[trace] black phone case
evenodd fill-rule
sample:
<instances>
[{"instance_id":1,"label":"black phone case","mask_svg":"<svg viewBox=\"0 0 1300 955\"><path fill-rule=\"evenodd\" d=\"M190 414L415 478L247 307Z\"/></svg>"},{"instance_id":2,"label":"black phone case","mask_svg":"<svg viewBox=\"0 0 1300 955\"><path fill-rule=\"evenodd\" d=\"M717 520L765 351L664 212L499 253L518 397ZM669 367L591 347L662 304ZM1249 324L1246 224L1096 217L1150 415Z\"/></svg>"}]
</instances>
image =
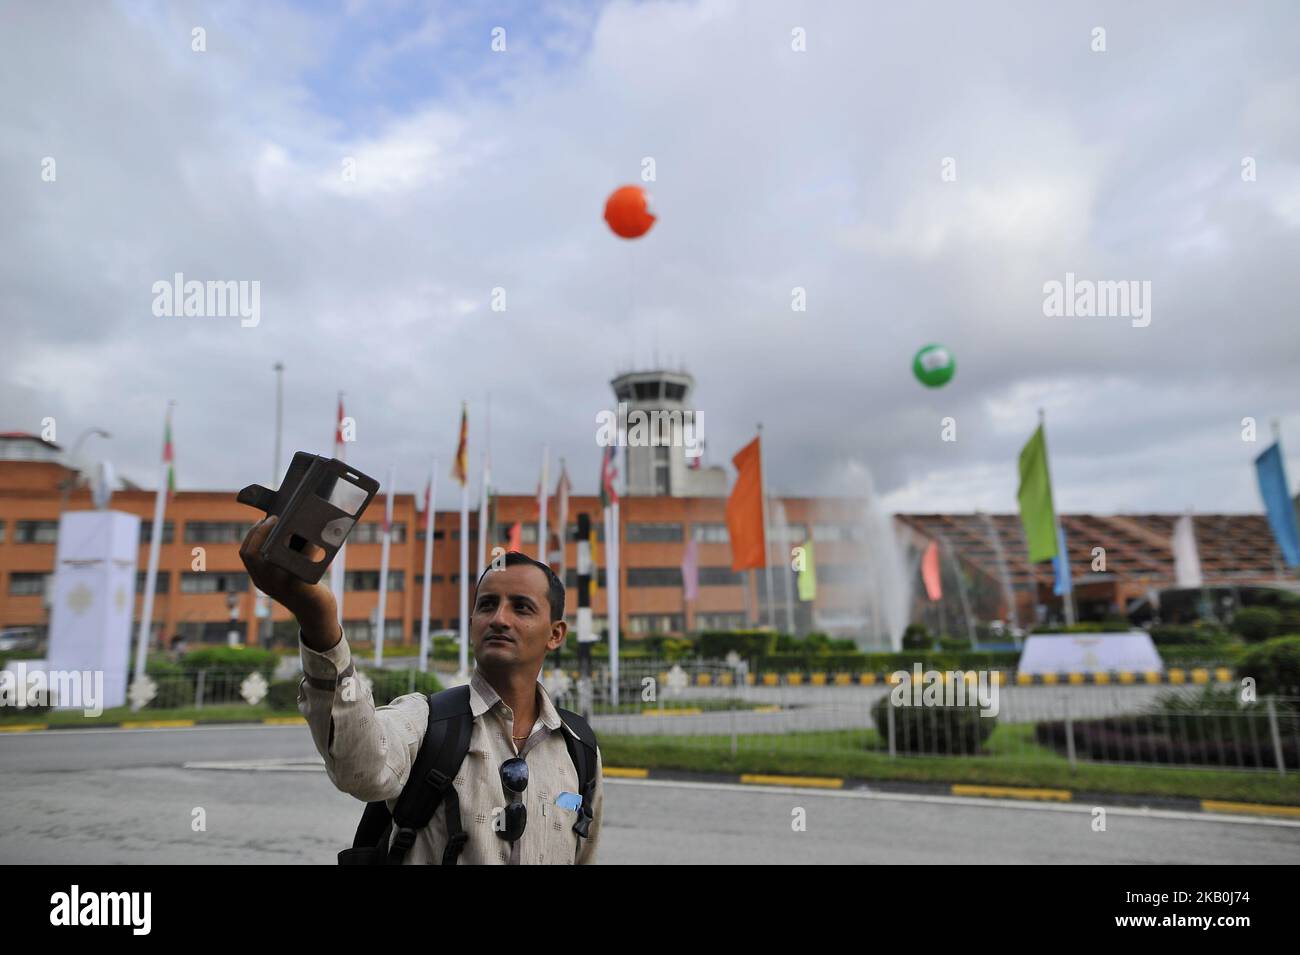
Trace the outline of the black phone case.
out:
<instances>
[{"instance_id":1,"label":"black phone case","mask_svg":"<svg viewBox=\"0 0 1300 955\"><path fill-rule=\"evenodd\" d=\"M262 546L260 557L309 583L317 583L380 488L377 481L341 461L299 451L294 456L279 489L275 491L256 484L243 488L236 497L238 501L280 518ZM308 542L325 551L321 560L311 560L302 551Z\"/></svg>"}]
</instances>

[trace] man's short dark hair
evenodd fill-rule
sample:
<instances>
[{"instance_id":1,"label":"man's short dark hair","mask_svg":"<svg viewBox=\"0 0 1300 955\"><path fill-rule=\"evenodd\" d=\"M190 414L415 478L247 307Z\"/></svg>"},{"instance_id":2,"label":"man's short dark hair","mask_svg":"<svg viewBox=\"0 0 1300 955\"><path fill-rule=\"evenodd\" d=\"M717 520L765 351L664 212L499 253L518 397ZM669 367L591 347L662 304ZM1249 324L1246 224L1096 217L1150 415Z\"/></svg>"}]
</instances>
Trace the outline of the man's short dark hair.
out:
<instances>
[{"instance_id":1,"label":"man's short dark hair","mask_svg":"<svg viewBox=\"0 0 1300 955\"><path fill-rule=\"evenodd\" d=\"M545 572L548 583L548 600L550 607L550 619L553 623L563 618L565 605L565 586L556 573L546 564L517 551L507 551L504 557L504 567L526 564L531 565ZM481 574L476 586L480 585L487 573L494 569L491 563Z\"/></svg>"}]
</instances>

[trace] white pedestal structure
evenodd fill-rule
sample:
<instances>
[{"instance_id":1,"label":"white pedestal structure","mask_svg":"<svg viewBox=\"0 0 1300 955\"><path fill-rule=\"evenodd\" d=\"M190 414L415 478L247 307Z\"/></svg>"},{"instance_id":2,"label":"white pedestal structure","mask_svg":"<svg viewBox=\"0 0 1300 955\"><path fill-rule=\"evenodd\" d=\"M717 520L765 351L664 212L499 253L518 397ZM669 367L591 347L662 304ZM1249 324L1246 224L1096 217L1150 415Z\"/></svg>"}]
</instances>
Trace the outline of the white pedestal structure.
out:
<instances>
[{"instance_id":1,"label":"white pedestal structure","mask_svg":"<svg viewBox=\"0 0 1300 955\"><path fill-rule=\"evenodd\" d=\"M1164 666L1150 635L1143 631L1124 632L1032 635L1026 640L1017 668L1019 672L1030 674L1063 673L1132 672L1163 672Z\"/></svg>"},{"instance_id":2,"label":"white pedestal structure","mask_svg":"<svg viewBox=\"0 0 1300 955\"><path fill-rule=\"evenodd\" d=\"M103 671L103 707L108 708L125 705L131 654L132 619L135 602L137 556L139 551L140 517L115 510L66 512L61 516L51 603L47 666L50 671Z\"/></svg>"}]
</instances>

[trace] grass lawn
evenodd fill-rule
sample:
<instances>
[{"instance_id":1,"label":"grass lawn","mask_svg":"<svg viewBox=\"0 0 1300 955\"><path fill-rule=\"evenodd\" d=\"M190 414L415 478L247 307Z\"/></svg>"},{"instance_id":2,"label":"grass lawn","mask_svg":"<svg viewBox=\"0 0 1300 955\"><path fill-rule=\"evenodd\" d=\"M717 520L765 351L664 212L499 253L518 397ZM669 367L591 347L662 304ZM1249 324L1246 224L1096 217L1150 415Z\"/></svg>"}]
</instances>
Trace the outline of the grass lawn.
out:
<instances>
[{"instance_id":1,"label":"grass lawn","mask_svg":"<svg viewBox=\"0 0 1300 955\"><path fill-rule=\"evenodd\" d=\"M998 726L986 744L988 755L979 757L888 757L873 729L739 736L734 757L729 736L603 735L599 741L606 766L655 768L705 772L804 775L883 780L1023 786L1136 795L1168 796L1300 806L1300 774L1279 775L1275 772L1180 769L1080 762L1072 771L1066 758L1034 743L1032 724Z\"/></svg>"}]
</instances>

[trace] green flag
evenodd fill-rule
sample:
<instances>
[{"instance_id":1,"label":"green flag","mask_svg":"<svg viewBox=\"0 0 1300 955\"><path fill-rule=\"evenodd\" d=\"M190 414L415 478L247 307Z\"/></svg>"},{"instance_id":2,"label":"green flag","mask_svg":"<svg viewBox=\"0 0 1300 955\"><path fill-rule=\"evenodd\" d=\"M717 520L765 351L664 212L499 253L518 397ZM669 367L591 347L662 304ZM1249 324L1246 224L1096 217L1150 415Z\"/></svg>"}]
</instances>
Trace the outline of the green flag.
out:
<instances>
[{"instance_id":1,"label":"green flag","mask_svg":"<svg viewBox=\"0 0 1300 955\"><path fill-rule=\"evenodd\" d=\"M798 571L798 597L800 601L807 602L815 601L816 595L816 573L813 543L810 538L802 546L804 563L802 569Z\"/></svg>"},{"instance_id":2,"label":"green flag","mask_svg":"<svg viewBox=\"0 0 1300 955\"><path fill-rule=\"evenodd\" d=\"M1031 563L1048 560L1056 556L1058 549L1055 515L1048 469L1047 453L1044 430L1041 424L1019 454L1019 466L1020 482L1018 496L1021 518Z\"/></svg>"}]
</instances>

